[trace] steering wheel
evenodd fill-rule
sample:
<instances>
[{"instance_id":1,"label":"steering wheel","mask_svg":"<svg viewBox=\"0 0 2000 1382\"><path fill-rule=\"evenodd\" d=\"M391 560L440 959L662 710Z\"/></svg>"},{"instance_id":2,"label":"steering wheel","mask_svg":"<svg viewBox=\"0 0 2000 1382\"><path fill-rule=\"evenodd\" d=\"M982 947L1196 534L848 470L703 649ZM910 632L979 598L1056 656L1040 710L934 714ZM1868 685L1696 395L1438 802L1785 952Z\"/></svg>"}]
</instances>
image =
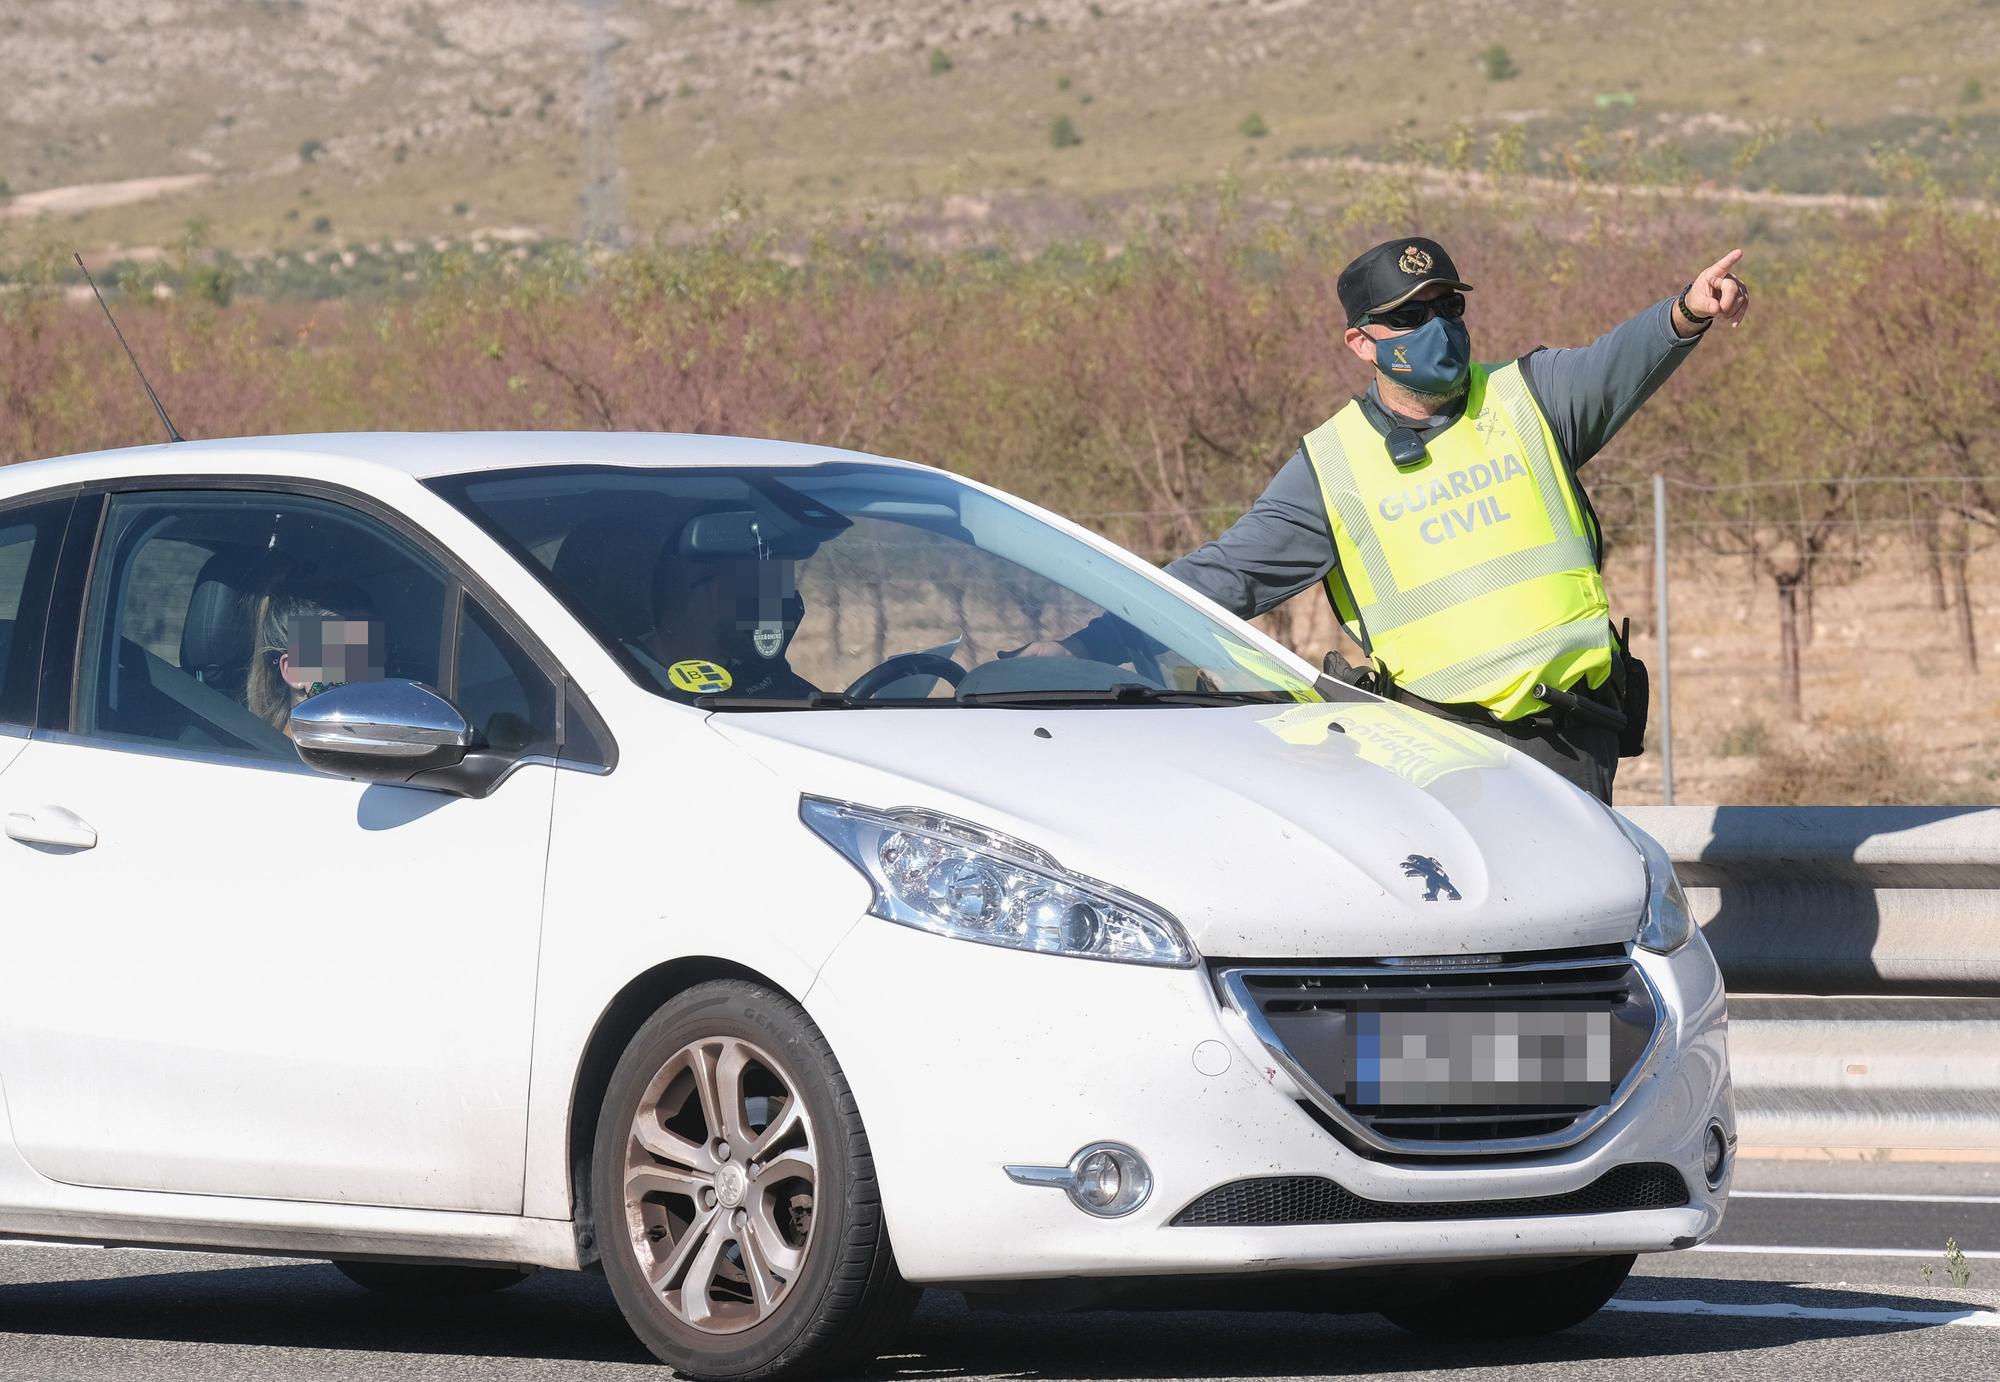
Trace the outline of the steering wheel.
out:
<instances>
[{"instance_id":1,"label":"steering wheel","mask_svg":"<svg viewBox=\"0 0 2000 1382\"><path fill-rule=\"evenodd\" d=\"M871 699L888 686L907 677L925 674L941 678L955 688L965 677L967 670L948 658L932 652L921 651L895 655L864 673L848 687L845 694L852 699Z\"/></svg>"}]
</instances>

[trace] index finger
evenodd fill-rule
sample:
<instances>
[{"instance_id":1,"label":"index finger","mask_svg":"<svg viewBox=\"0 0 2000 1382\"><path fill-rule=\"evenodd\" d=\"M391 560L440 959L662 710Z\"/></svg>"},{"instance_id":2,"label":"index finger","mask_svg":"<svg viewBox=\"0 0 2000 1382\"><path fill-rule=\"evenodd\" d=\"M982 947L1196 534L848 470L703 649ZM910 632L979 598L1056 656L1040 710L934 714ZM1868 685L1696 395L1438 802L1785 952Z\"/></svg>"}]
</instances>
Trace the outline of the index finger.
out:
<instances>
[{"instance_id":1,"label":"index finger","mask_svg":"<svg viewBox=\"0 0 2000 1382\"><path fill-rule=\"evenodd\" d=\"M1744 252L1740 247L1730 251L1707 270L1703 277L1713 280L1729 272L1742 257Z\"/></svg>"}]
</instances>

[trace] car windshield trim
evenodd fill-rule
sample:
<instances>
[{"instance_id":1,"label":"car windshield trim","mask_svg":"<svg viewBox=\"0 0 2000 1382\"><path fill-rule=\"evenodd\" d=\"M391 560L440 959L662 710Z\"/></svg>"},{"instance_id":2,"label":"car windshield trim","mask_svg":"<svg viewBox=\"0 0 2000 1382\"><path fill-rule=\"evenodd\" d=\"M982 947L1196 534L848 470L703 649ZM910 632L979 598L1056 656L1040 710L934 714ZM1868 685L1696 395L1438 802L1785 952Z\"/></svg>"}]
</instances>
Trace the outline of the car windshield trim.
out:
<instances>
[{"instance_id":1,"label":"car windshield trim","mask_svg":"<svg viewBox=\"0 0 2000 1382\"><path fill-rule=\"evenodd\" d=\"M1049 706L1076 706L1080 707L1169 705L1182 706L1217 706L1293 704L1292 698L1279 691L1231 691L1179 690L1149 686L1139 683L1124 683L1105 689L1000 691L970 694L953 698L956 704L969 707Z\"/></svg>"},{"instance_id":2,"label":"car windshield trim","mask_svg":"<svg viewBox=\"0 0 2000 1382\"><path fill-rule=\"evenodd\" d=\"M898 709L1114 708L1130 706L1224 707L1295 704L1292 698L1280 692L1228 692L1178 691L1130 683L1103 690L1035 690L977 693L961 697L934 697L857 699L841 693L820 692L798 697L733 697L717 693L698 695L692 703L698 708L723 713L751 712Z\"/></svg>"}]
</instances>

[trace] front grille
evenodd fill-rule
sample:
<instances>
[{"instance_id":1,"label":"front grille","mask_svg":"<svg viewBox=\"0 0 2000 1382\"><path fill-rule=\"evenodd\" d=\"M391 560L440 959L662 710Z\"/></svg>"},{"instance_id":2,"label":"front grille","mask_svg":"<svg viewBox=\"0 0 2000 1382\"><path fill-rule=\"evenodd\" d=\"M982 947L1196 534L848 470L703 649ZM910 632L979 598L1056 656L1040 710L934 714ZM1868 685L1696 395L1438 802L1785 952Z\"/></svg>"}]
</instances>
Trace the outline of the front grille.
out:
<instances>
[{"instance_id":1,"label":"front grille","mask_svg":"<svg viewBox=\"0 0 2000 1382\"><path fill-rule=\"evenodd\" d=\"M1569 1145L1611 1113L1651 1046L1659 1019L1651 990L1622 946L1512 957L1483 957L1464 964L1449 959L1320 965L1217 965L1221 991L1307 1091L1319 1122L1354 1150L1369 1156L1457 1156L1517 1153ZM1390 1014L1441 1013L1600 1014L1608 1021L1609 1079L1588 1090L1569 1084L1545 1092L1582 1096L1541 1103L1501 1099L1527 1087L1487 1084L1490 1101L1398 1102L1382 1097L1387 1086L1367 1082L1354 1067L1357 1045Z\"/></svg>"},{"instance_id":2,"label":"front grille","mask_svg":"<svg viewBox=\"0 0 2000 1382\"><path fill-rule=\"evenodd\" d=\"M1580 1190L1558 1195L1459 1202L1385 1202L1365 1199L1326 1177L1298 1176L1241 1180L1211 1189L1186 1206L1171 1222L1176 1227L1241 1227L1483 1219L1607 1213L1684 1207L1689 1200L1685 1181L1674 1168L1659 1163L1616 1167Z\"/></svg>"}]
</instances>

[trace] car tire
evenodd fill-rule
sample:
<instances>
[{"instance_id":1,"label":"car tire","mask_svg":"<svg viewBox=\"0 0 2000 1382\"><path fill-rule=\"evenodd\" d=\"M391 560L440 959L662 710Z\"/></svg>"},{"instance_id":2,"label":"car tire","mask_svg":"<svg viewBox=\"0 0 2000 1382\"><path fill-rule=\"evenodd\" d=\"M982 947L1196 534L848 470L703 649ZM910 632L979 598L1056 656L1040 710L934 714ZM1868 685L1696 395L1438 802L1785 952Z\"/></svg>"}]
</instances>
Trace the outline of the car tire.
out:
<instances>
[{"instance_id":1,"label":"car tire","mask_svg":"<svg viewBox=\"0 0 2000 1382\"><path fill-rule=\"evenodd\" d=\"M1380 1312L1395 1325L1416 1334L1444 1338L1522 1338L1546 1335L1572 1327L1598 1312L1621 1288L1636 1258L1630 1254L1594 1259L1550 1271L1514 1276L1485 1276L1457 1281L1415 1305L1385 1309Z\"/></svg>"},{"instance_id":2,"label":"car tire","mask_svg":"<svg viewBox=\"0 0 2000 1382\"><path fill-rule=\"evenodd\" d=\"M597 1125L591 1178L595 1228L603 1271L629 1324L648 1349L683 1377L752 1382L833 1372L873 1359L908 1318L919 1294L897 1272L882 1211L868 1140L850 1089L828 1044L804 1010L784 995L745 981L716 981L687 990L657 1011L631 1039L610 1080Z\"/></svg>"},{"instance_id":3,"label":"car tire","mask_svg":"<svg viewBox=\"0 0 2000 1382\"><path fill-rule=\"evenodd\" d=\"M423 1299L476 1295L501 1290L519 1283L532 1273L512 1267L488 1267L453 1264L390 1263L366 1261L335 1261L332 1265L351 1282L373 1292L395 1297Z\"/></svg>"}]
</instances>

